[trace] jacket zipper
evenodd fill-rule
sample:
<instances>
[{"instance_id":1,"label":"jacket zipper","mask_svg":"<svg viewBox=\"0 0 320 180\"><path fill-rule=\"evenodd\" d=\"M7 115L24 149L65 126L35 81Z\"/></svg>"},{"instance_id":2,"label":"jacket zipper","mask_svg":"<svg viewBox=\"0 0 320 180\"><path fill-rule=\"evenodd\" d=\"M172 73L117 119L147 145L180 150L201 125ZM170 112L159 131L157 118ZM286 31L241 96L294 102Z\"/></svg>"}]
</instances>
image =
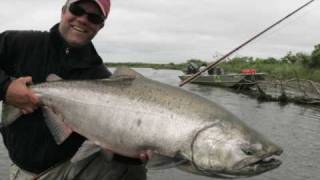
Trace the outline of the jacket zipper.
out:
<instances>
[{"instance_id":1,"label":"jacket zipper","mask_svg":"<svg viewBox=\"0 0 320 180\"><path fill-rule=\"evenodd\" d=\"M65 52L67 56L68 54L69 56L70 51L69 48L66 48Z\"/></svg>"}]
</instances>

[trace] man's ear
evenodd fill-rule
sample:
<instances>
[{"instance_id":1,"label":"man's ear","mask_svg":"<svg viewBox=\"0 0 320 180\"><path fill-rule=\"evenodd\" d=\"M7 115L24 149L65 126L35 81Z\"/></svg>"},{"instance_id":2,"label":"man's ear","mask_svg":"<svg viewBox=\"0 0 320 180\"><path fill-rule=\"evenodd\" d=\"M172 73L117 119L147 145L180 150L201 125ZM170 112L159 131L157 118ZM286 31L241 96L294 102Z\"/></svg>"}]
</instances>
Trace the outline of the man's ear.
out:
<instances>
[{"instance_id":1,"label":"man's ear","mask_svg":"<svg viewBox=\"0 0 320 180\"><path fill-rule=\"evenodd\" d=\"M66 7L67 8L65 4L62 8L60 17L62 21L64 15L66 11Z\"/></svg>"},{"instance_id":2,"label":"man's ear","mask_svg":"<svg viewBox=\"0 0 320 180\"><path fill-rule=\"evenodd\" d=\"M66 13L67 7L65 4L62 8L62 12L64 15L65 11Z\"/></svg>"}]
</instances>

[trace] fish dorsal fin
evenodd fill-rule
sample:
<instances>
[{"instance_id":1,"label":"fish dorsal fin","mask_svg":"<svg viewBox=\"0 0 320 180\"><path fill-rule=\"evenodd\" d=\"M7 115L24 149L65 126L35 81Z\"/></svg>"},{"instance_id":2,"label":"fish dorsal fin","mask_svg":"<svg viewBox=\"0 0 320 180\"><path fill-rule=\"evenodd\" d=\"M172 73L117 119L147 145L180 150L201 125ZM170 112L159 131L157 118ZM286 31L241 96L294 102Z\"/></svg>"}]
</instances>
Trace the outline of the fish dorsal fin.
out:
<instances>
[{"instance_id":1,"label":"fish dorsal fin","mask_svg":"<svg viewBox=\"0 0 320 180\"><path fill-rule=\"evenodd\" d=\"M169 157L158 154L155 154L148 162L146 166L147 169L152 170L158 170L171 168L176 167L178 166L189 162L190 161L181 156L180 155L175 157Z\"/></svg>"},{"instance_id":2,"label":"fish dorsal fin","mask_svg":"<svg viewBox=\"0 0 320 180\"><path fill-rule=\"evenodd\" d=\"M61 77L55 74L49 74L47 77L46 81L49 82L59 81L63 80Z\"/></svg>"},{"instance_id":3,"label":"fish dorsal fin","mask_svg":"<svg viewBox=\"0 0 320 180\"><path fill-rule=\"evenodd\" d=\"M144 76L134 70L127 67L120 67L116 69L111 77L112 78L117 79L121 78L134 79L139 78Z\"/></svg>"}]
</instances>

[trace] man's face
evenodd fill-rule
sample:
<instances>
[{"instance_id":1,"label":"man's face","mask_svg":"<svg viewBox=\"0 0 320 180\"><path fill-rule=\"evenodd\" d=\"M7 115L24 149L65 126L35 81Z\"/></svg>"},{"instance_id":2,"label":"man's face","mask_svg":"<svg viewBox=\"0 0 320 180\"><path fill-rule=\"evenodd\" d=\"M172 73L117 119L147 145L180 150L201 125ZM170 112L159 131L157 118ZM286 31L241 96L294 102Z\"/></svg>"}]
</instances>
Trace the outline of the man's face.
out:
<instances>
[{"instance_id":1,"label":"man's face","mask_svg":"<svg viewBox=\"0 0 320 180\"><path fill-rule=\"evenodd\" d=\"M103 23L99 24L95 24L89 21L87 16L89 15L85 14L84 14L80 16L77 16L69 11L69 6L68 6L64 8L63 8L61 16L61 22L60 20L59 30L62 36L70 46L75 47L77 47L85 45L91 41L95 36L99 30L103 27ZM98 6L93 2L84 1L82 2L78 2L77 5L84 9L86 13L92 13L97 14L102 16L102 14Z\"/></svg>"}]
</instances>

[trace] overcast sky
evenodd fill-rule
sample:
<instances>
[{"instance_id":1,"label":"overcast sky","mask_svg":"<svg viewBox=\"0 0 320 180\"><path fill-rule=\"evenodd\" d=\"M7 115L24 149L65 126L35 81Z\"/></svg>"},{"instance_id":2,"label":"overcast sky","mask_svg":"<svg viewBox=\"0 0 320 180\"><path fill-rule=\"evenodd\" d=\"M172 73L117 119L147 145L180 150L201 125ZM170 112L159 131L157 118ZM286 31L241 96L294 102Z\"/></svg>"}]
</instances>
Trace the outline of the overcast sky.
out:
<instances>
[{"instance_id":1,"label":"overcast sky","mask_svg":"<svg viewBox=\"0 0 320 180\"><path fill-rule=\"evenodd\" d=\"M211 61L233 49L254 35L308 1L309 0L113 0L111 12L105 26L94 40L94 44L105 62L149 62L153 63L184 62L189 59L194 58ZM315 2L252 43L234 54L238 56L269 57L282 57L290 51L310 53L315 45L320 43L320 1ZM8 1L0 0L0 31L11 30L49 30L60 18L61 8L65 0L12 0Z\"/></svg>"}]
</instances>

